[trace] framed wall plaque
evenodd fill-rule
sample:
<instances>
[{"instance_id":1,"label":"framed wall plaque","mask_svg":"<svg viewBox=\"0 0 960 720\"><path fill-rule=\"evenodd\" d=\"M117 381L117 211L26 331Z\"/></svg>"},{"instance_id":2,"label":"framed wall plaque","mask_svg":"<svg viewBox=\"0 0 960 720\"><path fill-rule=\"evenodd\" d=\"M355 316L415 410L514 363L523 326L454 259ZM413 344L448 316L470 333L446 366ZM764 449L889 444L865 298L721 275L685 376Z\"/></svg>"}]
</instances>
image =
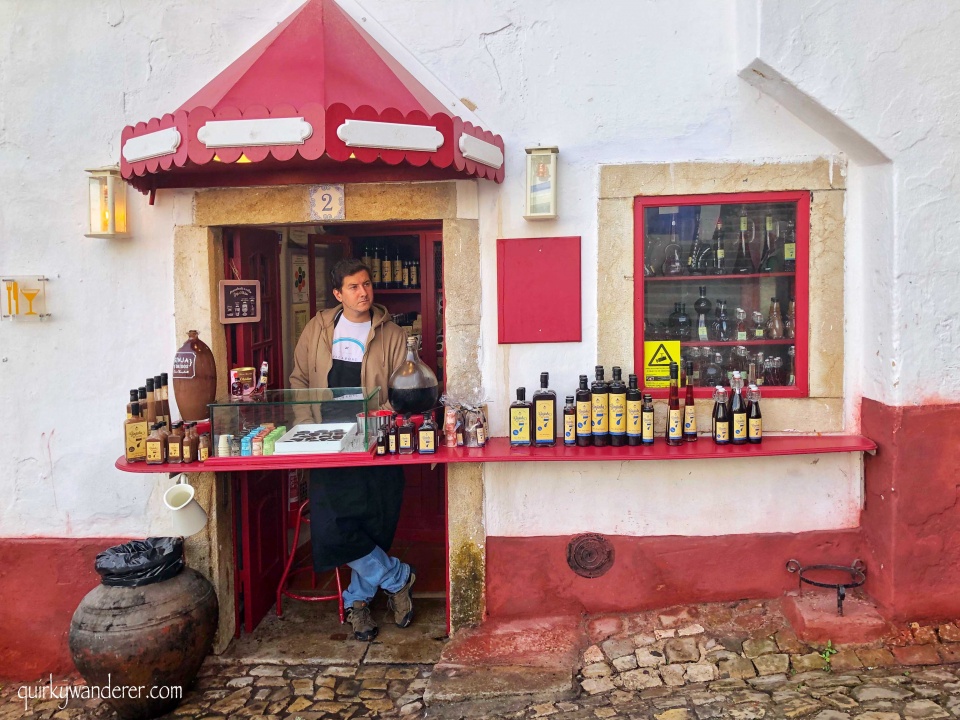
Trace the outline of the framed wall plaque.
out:
<instances>
[{"instance_id":1,"label":"framed wall plaque","mask_svg":"<svg viewBox=\"0 0 960 720\"><path fill-rule=\"evenodd\" d=\"M261 289L259 280L220 280L219 286L220 323L225 324L231 324L251 322L259 322L261 318Z\"/></svg>"}]
</instances>

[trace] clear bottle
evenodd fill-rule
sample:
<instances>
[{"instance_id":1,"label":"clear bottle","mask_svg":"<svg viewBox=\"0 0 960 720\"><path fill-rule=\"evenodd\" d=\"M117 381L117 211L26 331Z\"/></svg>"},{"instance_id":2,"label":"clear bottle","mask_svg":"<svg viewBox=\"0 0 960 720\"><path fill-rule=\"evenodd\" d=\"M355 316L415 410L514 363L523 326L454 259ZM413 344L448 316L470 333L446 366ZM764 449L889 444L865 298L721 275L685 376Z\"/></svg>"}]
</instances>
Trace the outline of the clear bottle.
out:
<instances>
[{"instance_id":1,"label":"clear bottle","mask_svg":"<svg viewBox=\"0 0 960 720\"><path fill-rule=\"evenodd\" d=\"M684 405L683 428L683 437L686 442L695 442L698 438L698 433L696 411L694 393L694 367L692 362L688 362L686 373L686 392Z\"/></svg>"},{"instance_id":2,"label":"clear bottle","mask_svg":"<svg viewBox=\"0 0 960 720\"><path fill-rule=\"evenodd\" d=\"M700 353L700 364L699 375L700 387L711 387L717 383L715 382L710 382L707 377L709 365L713 362L714 356L712 349L708 346L702 346Z\"/></svg>"},{"instance_id":3,"label":"clear bottle","mask_svg":"<svg viewBox=\"0 0 960 720\"><path fill-rule=\"evenodd\" d=\"M532 429L531 406L525 399L525 388L521 387L516 390L516 401L510 405L510 446L532 446Z\"/></svg>"},{"instance_id":4,"label":"clear bottle","mask_svg":"<svg viewBox=\"0 0 960 720\"><path fill-rule=\"evenodd\" d=\"M642 433L641 415L642 409L642 396L638 389L638 380L636 374L630 374L628 378L628 388L626 393L627 421L627 444L631 446L641 445Z\"/></svg>"},{"instance_id":5,"label":"clear bottle","mask_svg":"<svg viewBox=\"0 0 960 720\"><path fill-rule=\"evenodd\" d=\"M683 444L683 432L682 412L680 407L678 382L679 370L677 363L671 363L669 367L670 381L668 400L668 414L666 432L666 441L667 445L676 446Z\"/></svg>"},{"instance_id":6,"label":"clear bottle","mask_svg":"<svg viewBox=\"0 0 960 720\"><path fill-rule=\"evenodd\" d=\"M556 393L548 388L549 382L549 373L543 371L540 375L540 389L534 393L532 400L535 424L535 432L534 445L539 446L556 446Z\"/></svg>"},{"instance_id":7,"label":"clear bottle","mask_svg":"<svg viewBox=\"0 0 960 720\"><path fill-rule=\"evenodd\" d=\"M709 269L709 274L718 275L726 274L726 269L722 221L718 218L713 235L712 240L714 258L713 259L713 266Z\"/></svg>"},{"instance_id":8,"label":"clear bottle","mask_svg":"<svg viewBox=\"0 0 960 720\"><path fill-rule=\"evenodd\" d=\"M592 400L587 375L579 375L579 387L575 393L576 411L576 445L581 447L592 446Z\"/></svg>"},{"instance_id":9,"label":"clear bottle","mask_svg":"<svg viewBox=\"0 0 960 720\"><path fill-rule=\"evenodd\" d=\"M746 401L742 394L743 382L740 372L735 370L731 381L732 393L730 404L730 422L731 426L730 437L731 444L742 445L748 442L747 412Z\"/></svg>"},{"instance_id":10,"label":"clear bottle","mask_svg":"<svg viewBox=\"0 0 960 720\"><path fill-rule=\"evenodd\" d=\"M788 361L787 386L796 386L796 379L795 346L790 346L787 351L788 355Z\"/></svg>"},{"instance_id":11,"label":"clear bottle","mask_svg":"<svg viewBox=\"0 0 960 720\"><path fill-rule=\"evenodd\" d=\"M748 340L748 331L746 321L746 311L742 308L737 307L735 311L736 322L735 331L735 339L739 342L744 342Z\"/></svg>"},{"instance_id":12,"label":"clear bottle","mask_svg":"<svg viewBox=\"0 0 960 720\"><path fill-rule=\"evenodd\" d=\"M763 365L764 369L763 374L763 386L773 386L778 385L773 365L773 358L765 358Z\"/></svg>"},{"instance_id":13,"label":"clear bottle","mask_svg":"<svg viewBox=\"0 0 960 720\"><path fill-rule=\"evenodd\" d=\"M708 323L707 316L712 308L712 304L706 297L706 286L699 286L699 298L694 304L694 309L697 314L697 337L700 342L705 342L709 340Z\"/></svg>"},{"instance_id":14,"label":"clear bottle","mask_svg":"<svg viewBox=\"0 0 960 720\"><path fill-rule=\"evenodd\" d=\"M435 454L437 443L437 427L434 421L432 412L428 412L424 414L424 419L417 432L417 450L419 454Z\"/></svg>"},{"instance_id":15,"label":"clear bottle","mask_svg":"<svg viewBox=\"0 0 960 720\"><path fill-rule=\"evenodd\" d=\"M414 425L408 416L404 416L402 423L397 427L397 448L398 454L405 455L410 455L414 453L416 449L416 437Z\"/></svg>"},{"instance_id":16,"label":"clear bottle","mask_svg":"<svg viewBox=\"0 0 960 720\"><path fill-rule=\"evenodd\" d=\"M752 339L757 340L761 340L765 338L765 326L762 313L759 311L754 311L752 314L753 325L752 332Z\"/></svg>"},{"instance_id":17,"label":"clear bottle","mask_svg":"<svg viewBox=\"0 0 960 720\"><path fill-rule=\"evenodd\" d=\"M783 338L784 330L779 301L777 297L771 297L771 301L770 310L768 316L766 337L767 335L767 339L777 340Z\"/></svg>"},{"instance_id":18,"label":"clear bottle","mask_svg":"<svg viewBox=\"0 0 960 720\"><path fill-rule=\"evenodd\" d=\"M772 359L775 382L776 385L786 385L787 378L785 376L783 365L783 358L776 356Z\"/></svg>"},{"instance_id":19,"label":"clear bottle","mask_svg":"<svg viewBox=\"0 0 960 720\"><path fill-rule=\"evenodd\" d=\"M791 339L795 339L796 333L796 308L795 299L791 297L788 304L787 318L784 323L784 337Z\"/></svg>"},{"instance_id":20,"label":"clear bottle","mask_svg":"<svg viewBox=\"0 0 960 720\"><path fill-rule=\"evenodd\" d=\"M715 403L712 418L713 436L715 444L722 445L729 444L730 440L730 433L729 412L727 406L727 400L726 391L723 387L718 385L715 389L713 398Z\"/></svg>"},{"instance_id":21,"label":"clear bottle","mask_svg":"<svg viewBox=\"0 0 960 720\"><path fill-rule=\"evenodd\" d=\"M609 393L609 430L611 446L621 446L626 445L627 413L626 401L627 387L622 381L622 372L620 367L614 366L612 370L613 378L608 387Z\"/></svg>"},{"instance_id":22,"label":"clear bottle","mask_svg":"<svg viewBox=\"0 0 960 720\"><path fill-rule=\"evenodd\" d=\"M607 446L609 442L609 393L607 385L604 379L604 370L602 366L595 366L595 380L591 385L591 421L594 446Z\"/></svg>"},{"instance_id":23,"label":"clear bottle","mask_svg":"<svg viewBox=\"0 0 960 720\"><path fill-rule=\"evenodd\" d=\"M648 394L643 394L643 402L641 410L641 444L646 445L653 445L655 436L654 425L655 416L652 395Z\"/></svg>"},{"instance_id":24,"label":"clear bottle","mask_svg":"<svg viewBox=\"0 0 960 720\"><path fill-rule=\"evenodd\" d=\"M761 273L780 272L783 270L783 254L779 245L772 216L767 215L764 237L764 246L759 269Z\"/></svg>"},{"instance_id":25,"label":"clear bottle","mask_svg":"<svg viewBox=\"0 0 960 720\"><path fill-rule=\"evenodd\" d=\"M734 329L727 316L726 309L726 301L722 300L718 300L717 307L717 317L715 322L716 336L717 341L724 342L732 341L733 337Z\"/></svg>"},{"instance_id":26,"label":"clear bottle","mask_svg":"<svg viewBox=\"0 0 960 720\"><path fill-rule=\"evenodd\" d=\"M761 394L759 388L755 385L750 385L747 396L748 402L748 442L752 444L761 444L763 435L762 426L762 416L760 408L760 400Z\"/></svg>"},{"instance_id":27,"label":"clear bottle","mask_svg":"<svg viewBox=\"0 0 960 720\"><path fill-rule=\"evenodd\" d=\"M576 446L576 405L574 396L566 396L563 410L564 446Z\"/></svg>"},{"instance_id":28,"label":"clear bottle","mask_svg":"<svg viewBox=\"0 0 960 720\"><path fill-rule=\"evenodd\" d=\"M732 270L733 274L754 274L756 271L748 246L750 242L749 233L749 220L746 213L746 207L741 208L740 223L740 229L737 240L737 251Z\"/></svg>"}]
</instances>

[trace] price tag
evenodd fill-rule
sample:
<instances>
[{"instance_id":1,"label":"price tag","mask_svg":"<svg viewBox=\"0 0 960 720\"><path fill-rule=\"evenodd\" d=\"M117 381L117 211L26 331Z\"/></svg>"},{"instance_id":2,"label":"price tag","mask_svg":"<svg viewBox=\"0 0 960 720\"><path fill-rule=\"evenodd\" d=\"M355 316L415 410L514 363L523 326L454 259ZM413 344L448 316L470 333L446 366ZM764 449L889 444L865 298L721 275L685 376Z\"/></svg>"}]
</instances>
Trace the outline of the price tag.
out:
<instances>
[{"instance_id":1,"label":"price tag","mask_svg":"<svg viewBox=\"0 0 960 720\"><path fill-rule=\"evenodd\" d=\"M344 185L340 184L332 185L315 185L311 190L311 215L314 220L332 221L345 219Z\"/></svg>"}]
</instances>

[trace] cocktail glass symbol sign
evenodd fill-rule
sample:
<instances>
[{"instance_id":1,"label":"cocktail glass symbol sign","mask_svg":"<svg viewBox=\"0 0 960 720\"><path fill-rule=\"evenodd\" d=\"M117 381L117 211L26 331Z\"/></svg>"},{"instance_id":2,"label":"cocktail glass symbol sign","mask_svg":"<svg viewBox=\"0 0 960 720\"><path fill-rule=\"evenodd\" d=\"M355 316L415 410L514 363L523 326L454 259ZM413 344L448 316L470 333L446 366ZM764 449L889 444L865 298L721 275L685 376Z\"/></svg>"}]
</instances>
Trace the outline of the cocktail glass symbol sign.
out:
<instances>
[{"instance_id":1,"label":"cocktail glass symbol sign","mask_svg":"<svg viewBox=\"0 0 960 720\"><path fill-rule=\"evenodd\" d=\"M39 320L50 316L46 311L45 290L46 277L30 276L9 276L0 278L4 286L2 298L2 313L0 317L5 319L34 320Z\"/></svg>"}]
</instances>

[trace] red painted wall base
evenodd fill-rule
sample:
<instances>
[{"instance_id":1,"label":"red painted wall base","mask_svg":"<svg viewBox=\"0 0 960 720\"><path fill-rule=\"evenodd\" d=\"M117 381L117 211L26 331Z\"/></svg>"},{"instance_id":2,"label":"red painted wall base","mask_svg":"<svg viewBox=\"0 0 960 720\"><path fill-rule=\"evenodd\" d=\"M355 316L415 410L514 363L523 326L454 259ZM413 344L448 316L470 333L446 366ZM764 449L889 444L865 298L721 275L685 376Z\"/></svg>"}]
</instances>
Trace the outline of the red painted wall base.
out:
<instances>
[{"instance_id":1,"label":"red painted wall base","mask_svg":"<svg viewBox=\"0 0 960 720\"><path fill-rule=\"evenodd\" d=\"M68 632L73 613L86 593L98 584L99 578L94 569L94 559L100 551L128 540L124 539L98 538L92 539L0 538L0 602L4 606L0 616L0 680L32 680L52 674L56 677L76 672L68 647Z\"/></svg>"}]
</instances>

